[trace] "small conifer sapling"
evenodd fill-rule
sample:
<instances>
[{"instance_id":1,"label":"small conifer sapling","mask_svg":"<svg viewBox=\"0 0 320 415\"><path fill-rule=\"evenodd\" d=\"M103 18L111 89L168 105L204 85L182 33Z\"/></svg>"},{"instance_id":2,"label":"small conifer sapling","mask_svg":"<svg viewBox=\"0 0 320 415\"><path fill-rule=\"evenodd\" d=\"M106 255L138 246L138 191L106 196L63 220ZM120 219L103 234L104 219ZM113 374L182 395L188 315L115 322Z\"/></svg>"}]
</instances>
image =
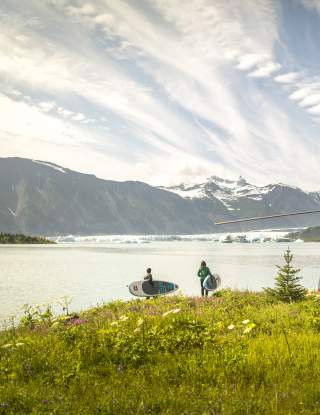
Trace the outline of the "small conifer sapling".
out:
<instances>
[{"instance_id":1,"label":"small conifer sapling","mask_svg":"<svg viewBox=\"0 0 320 415\"><path fill-rule=\"evenodd\" d=\"M303 300L307 292L307 291L300 283L302 277L299 276L300 269L295 269L292 265L293 255L288 247L284 254L284 260L285 262L283 266L277 266L279 270L278 274L275 278L275 288L266 288L265 291L270 295L280 301L289 303L297 301Z\"/></svg>"}]
</instances>

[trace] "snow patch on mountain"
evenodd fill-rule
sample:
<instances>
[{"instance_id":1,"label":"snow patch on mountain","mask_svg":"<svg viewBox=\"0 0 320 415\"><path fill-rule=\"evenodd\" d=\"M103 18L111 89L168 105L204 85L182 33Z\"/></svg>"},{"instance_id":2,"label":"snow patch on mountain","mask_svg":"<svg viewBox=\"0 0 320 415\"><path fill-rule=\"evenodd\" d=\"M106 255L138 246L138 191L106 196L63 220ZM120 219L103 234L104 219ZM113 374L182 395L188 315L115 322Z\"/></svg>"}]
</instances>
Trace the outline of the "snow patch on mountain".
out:
<instances>
[{"instance_id":1,"label":"snow patch on mountain","mask_svg":"<svg viewBox=\"0 0 320 415\"><path fill-rule=\"evenodd\" d=\"M234 210L232 204L242 198L250 199L256 201L261 201L265 195L271 192L275 187L275 185L269 185L260 187L248 183L241 175L238 180L233 180L223 179L216 176L212 176L207 179L205 183L190 185L182 184L177 186L167 187L162 187L162 189L173 192L184 198L192 199L197 198L210 198L214 197L221 201L229 210Z\"/></svg>"},{"instance_id":2,"label":"snow patch on mountain","mask_svg":"<svg viewBox=\"0 0 320 415\"><path fill-rule=\"evenodd\" d=\"M54 169L55 170L56 170L62 173L66 173L68 172L61 167L55 164L47 162L45 162L37 160L32 160L34 163L46 166Z\"/></svg>"},{"instance_id":3,"label":"snow patch on mountain","mask_svg":"<svg viewBox=\"0 0 320 415\"><path fill-rule=\"evenodd\" d=\"M201 186L191 186L189 187L183 184L182 185L166 188L168 187L159 187L162 189L168 191L170 191L186 199L202 198L205 197L203 193L203 190Z\"/></svg>"},{"instance_id":4,"label":"snow patch on mountain","mask_svg":"<svg viewBox=\"0 0 320 415\"><path fill-rule=\"evenodd\" d=\"M318 192L309 192L309 194L315 202L320 204L320 191Z\"/></svg>"},{"instance_id":5,"label":"snow patch on mountain","mask_svg":"<svg viewBox=\"0 0 320 415\"><path fill-rule=\"evenodd\" d=\"M10 208L8 207L9 212L13 215L12 216L16 217L17 216L15 212Z\"/></svg>"}]
</instances>

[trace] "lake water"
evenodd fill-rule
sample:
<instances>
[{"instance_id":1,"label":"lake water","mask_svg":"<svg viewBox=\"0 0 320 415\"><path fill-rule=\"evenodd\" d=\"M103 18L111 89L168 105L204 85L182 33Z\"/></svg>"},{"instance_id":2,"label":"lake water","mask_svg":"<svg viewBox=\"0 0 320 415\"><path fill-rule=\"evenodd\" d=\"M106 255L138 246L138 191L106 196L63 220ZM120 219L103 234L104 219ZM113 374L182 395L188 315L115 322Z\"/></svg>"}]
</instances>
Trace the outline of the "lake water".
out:
<instances>
[{"instance_id":1,"label":"lake water","mask_svg":"<svg viewBox=\"0 0 320 415\"><path fill-rule=\"evenodd\" d=\"M238 289L260 290L264 287L273 285L273 280L277 270L275 265L283 262L282 255L288 244L278 243L225 244L209 241L156 241L151 243L125 244L108 243L84 244L74 243L49 246L0 246L0 323L12 315L20 316L23 303L36 304L46 302L55 302L64 295L73 296L71 310L79 310L115 299L127 299L132 298L126 286L132 281L143 277L148 266L152 267L154 279L162 279L176 282L180 286L183 293L190 295L199 295L199 282L196 274L201 260L206 260L212 271L220 274L222 278L222 286ZM290 246L295 256L294 265L302 269L303 283L307 288L315 288L320 275L320 243L291 243Z\"/></svg>"}]
</instances>

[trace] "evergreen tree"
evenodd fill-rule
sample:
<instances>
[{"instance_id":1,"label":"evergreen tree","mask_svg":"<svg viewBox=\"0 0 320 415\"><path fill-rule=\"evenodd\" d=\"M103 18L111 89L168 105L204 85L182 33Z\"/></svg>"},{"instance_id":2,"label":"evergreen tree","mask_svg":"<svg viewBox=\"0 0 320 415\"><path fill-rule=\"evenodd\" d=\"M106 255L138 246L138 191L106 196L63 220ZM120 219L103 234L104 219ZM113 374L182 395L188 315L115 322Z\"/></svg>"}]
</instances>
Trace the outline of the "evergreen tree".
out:
<instances>
[{"instance_id":1,"label":"evergreen tree","mask_svg":"<svg viewBox=\"0 0 320 415\"><path fill-rule=\"evenodd\" d=\"M275 278L275 288L266 288L265 290L268 294L277 299L283 302L290 302L299 301L303 299L307 291L300 283L301 277L297 275L300 271L300 269L295 269L291 264L293 257L289 248L285 251L284 256L285 264L282 266L277 266L279 270L278 274Z\"/></svg>"}]
</instances>

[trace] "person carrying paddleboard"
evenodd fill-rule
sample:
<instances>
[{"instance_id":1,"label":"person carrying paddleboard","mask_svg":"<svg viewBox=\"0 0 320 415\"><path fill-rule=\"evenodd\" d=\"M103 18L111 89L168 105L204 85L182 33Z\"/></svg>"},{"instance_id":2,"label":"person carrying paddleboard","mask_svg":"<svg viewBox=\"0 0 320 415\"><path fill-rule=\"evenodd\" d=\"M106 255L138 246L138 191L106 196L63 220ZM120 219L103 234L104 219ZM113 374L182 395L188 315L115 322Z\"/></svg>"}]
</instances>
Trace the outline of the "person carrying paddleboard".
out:
<instances>
[{"instance_id":1,"label":"person carrying paddleboard","mask_svg":"<svg viewBox=\"0 0 320 415\"><path fill-rule=\"evenodd\" d=\"M146 277L145 275L144 279L145 281L149 281L150 284L153 285L153 279L151 271L152 273L152 271L150 267L149 268L148 267L146 271L147 271ZM148 297L147 295L146 299L150 299L149 295Z\"/></svg>"},{"instance_id":2,"label":"person carrying paddleboard","mask_svg":"<svg viewBox=\"0 0 320 415\"><path fill-rule=\"evenodd\" d=\"M152 272L151 268L147 268L146 272L147 271L146 277L145 275L144 280L151 282L152 282L152 275L151 270Z\"/></svg>"},{"instance_id":3,"label":"person carrying paddleboard","mask_svg":"<svg viewBox=\"0 0 320 415\"><path fill-rule=\"evenodd\" d=\"M213 276L210 270L207 266L205 261L202 261L197 275L200 279L201 287L201 296L208 296L208 290L205 289L203 285L205 278L209 275Z\"/></svg>"}]
</instances>

